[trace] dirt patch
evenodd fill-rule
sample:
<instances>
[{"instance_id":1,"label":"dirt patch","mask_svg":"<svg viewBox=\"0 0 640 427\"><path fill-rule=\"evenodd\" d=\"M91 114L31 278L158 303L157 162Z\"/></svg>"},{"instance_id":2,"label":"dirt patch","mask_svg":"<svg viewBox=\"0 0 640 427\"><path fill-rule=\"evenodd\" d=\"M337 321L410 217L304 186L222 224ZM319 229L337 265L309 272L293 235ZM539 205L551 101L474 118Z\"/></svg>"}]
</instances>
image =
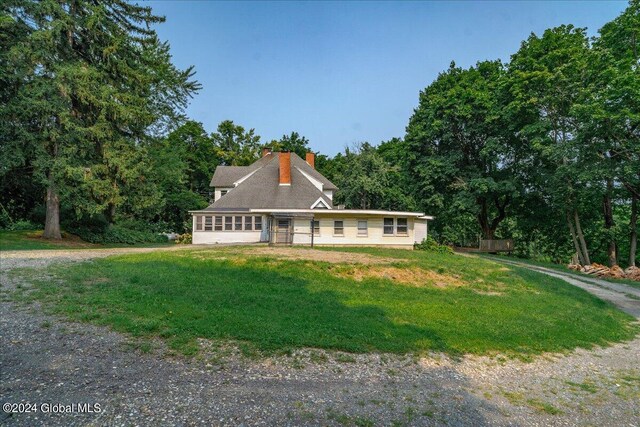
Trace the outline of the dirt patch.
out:
<instances>
[{"instance_id":1,"label":"dirt patch","mask_svg":"<svg viewBox=\"0 0 640 427\"><path fill-rule=\"evenodd\" d=\"M474 289L473 292L477 293L476 294L488 296L500 296L505 295L501 292L497 291L486 291Z\"/></svg>"},{"instance_id":2,"label":"dirt patch","mask_svg":"<svg viewBox=\"0 0 640 427\"><path fill-rule=\"evenodd\" d=\"M84 282L85 285L91 285L105 283L109 282L110 279L109 279L105 277L98 277Z\"/></svg>"},{"instance_id":3,"label":"dirt patch","mask_svg":"<svg viewBox=\"0 0 640 427\"><path fill-rule=\"evenodd\" d=\"M375 267L359 268L359 267L339 269L330 272L338 277L347 278L357 281L373 278L378 279L387 279L402 284L416 287L433 286L440 288L455 287L465 286L465 282L461 281L459 277L451 275L442 274L416 267L402 268L391 266L373 266Z\"/></svg>"},{"instance_id":4,"label":"dirt patch","mask_svg":"<svg viewBox=\"0 0 640 427\"><path fill-rule=\"evenodd\" d=\"M260 247L248 249L245 253L251 256L271 256L283 259L306 260L333 263L358 264L374 265L404 262L406 260L391 258L379 257L361 253L353 253L326 251L311 249L289 248Z\"/></svg>"}]
</instances>

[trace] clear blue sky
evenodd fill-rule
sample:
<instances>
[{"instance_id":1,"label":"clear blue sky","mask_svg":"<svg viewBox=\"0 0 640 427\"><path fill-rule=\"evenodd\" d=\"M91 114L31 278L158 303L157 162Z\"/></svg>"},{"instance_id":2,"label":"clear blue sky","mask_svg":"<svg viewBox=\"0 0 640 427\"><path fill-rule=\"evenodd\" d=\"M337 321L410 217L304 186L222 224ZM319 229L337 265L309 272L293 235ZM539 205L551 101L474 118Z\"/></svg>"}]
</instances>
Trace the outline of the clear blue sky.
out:
<instances>
[{"instance_id":1,"label":"clear blue sky","mask_svg":"<svg viewBox=\"0 0 640 427\"><path fill-rule=\"evenodd\" d=\"M198 80L203 84L203 90L193 99L188 111L190 118L202 122L209 133L214 131L221 120L229 119L247 128L254 128L264 143L295 130L307 137L313 150L332 155L354 142L367 141L375 145L394 136L402 137L411 114L417 105L419 92L432 82L453 61L465 67L482 60L499 58L506 61L531 32L541 34L546 28L569 23L579 27L587 27L592 36L605 23L616 17L627 6L626 2L603 1L529 2L517 1L385 2L236 2L191 1L148 1L155 12L166 16L167 22L157 27L160 37L170 42L175 63L181 67L195 65Z\"/></svg>"}]
</instances>

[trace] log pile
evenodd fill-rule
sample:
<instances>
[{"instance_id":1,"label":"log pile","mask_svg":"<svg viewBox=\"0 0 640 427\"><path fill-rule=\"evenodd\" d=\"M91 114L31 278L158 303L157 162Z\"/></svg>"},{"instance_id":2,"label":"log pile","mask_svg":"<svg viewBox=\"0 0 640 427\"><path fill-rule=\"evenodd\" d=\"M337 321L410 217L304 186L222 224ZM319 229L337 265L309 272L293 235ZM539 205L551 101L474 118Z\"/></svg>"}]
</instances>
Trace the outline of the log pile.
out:
<instances>
[{"instance_id":1,"label":"log pile","mask_svg":"<svg viewBox=\"0 0 640 427\"><path fill-rule=\"evenodd\" d=\"M584 266L572 262L567 268L597 277L619 278L623 278L640 281L640 268L636 267L630 267L624 270L617 265L610 267L596 263Z\"/></svg>"}]
</instances>

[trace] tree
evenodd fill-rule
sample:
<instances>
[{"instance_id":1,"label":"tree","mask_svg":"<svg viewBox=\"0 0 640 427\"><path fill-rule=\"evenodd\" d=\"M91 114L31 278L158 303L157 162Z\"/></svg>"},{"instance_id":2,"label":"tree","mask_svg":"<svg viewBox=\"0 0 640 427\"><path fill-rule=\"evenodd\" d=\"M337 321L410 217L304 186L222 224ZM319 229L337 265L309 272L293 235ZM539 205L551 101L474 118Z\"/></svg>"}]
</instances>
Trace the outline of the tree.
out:
<instances>
[{"instance_id":1,"label":"tree","mask_svg":"<svg viewBox=\"0 0 640 427\"><path fill-rule=\"evenodd\" d=\"M613 224L613 216L611 206L611 189L618 183L626 191L631 212L629 222L629 266L636 266L638 201L640 197L640 90L640 51L640 1L632 0L626 10L617 18L603 26L594 42L591 66L590 95L580 110L584 122L593 139L599 143L599 157L596 161L606 173L607 184L609 191L604 200L605 217L610 229ZM610 264L614 262L615 241L610 235L609 256Z\"/></svg>"},{"instance_id":2,"label":"tree","mask_svg":"<svg viewBox=\"0 0 640 427\"><path fill-rule=\"evenodd\" d=\"M274 151L288 151L296 153L299 156L304 159L306 154L306 153L310 151L309 144L309 140L305 137L300 135L296 132L291 132L291 135L284 135L278 140L272 140L266 147L270 148Z\"/></svg>"},{"instance_id":3,"label":"tree","mask_svg":"<svg viewBox=\"0 0 640 427\"><path fill-rule=\"evenodd\" d=\"M189 97L200 88L192 79L193 69L179 71L171 64L168 44L160 42L151 26L161 22L165 18L153 15L150 8L134 5L122 0L89 1L85 0L7 0L3 5L3 22L11 21L11 26L19 30L12 32L6 67L2 68L2 80L15 82L14 91L2 108L0 114L15 130L15 138L2 141L4 151L24 149L32 158L33 178L46 188L46 214L44 238L60 238L60 202L72 205L78 215L103 212L113 220L116 207L123 203L122 188L145 182L143 163L145 152L139 149L152 132L159 132L179 119Z\"/></svg>"},{"instance_id":4,"label":"tree","mask_svg":"<svg viewBox=\"0 0 640 427\"><path fill-rule=\"evenodd\" d=\"M368 143L364 142L345 149L344 155L340 153L330 160L331 166L324 164L323 168L329 171L328 177L337 185L339 189L334 199L335 204L344 204L350 208L369 209L386 209L390 210L409 209L412 205L412 199L407 197L394 179L399 171L399 167L389 164L380 154L377 149Z\"/></svg>"},{"instance_id":5,"label":"tree","mask_svg":"<svg viewBox=\"0 0 640 427\"><path fill-rule=\"evenodd\" d=\"M256 135L254 128L247 131L240 125L236 125L230 120L225 120L218 125L217 131L210 136L216 149L216 156L221 160L221 164L237 166L249 165L259 158L260 154L260 136Z\"/></svg>"},{"instance_id":6,"label":"tree","mask_svg":"<svg viewBox=\"0 0 640 427\"><path fill-rule=\"evenodd\" d=\"M209 185L215 169L224 160L218 157L219 152L213 140L207 133L201 123L193 121L188 121L170 133L163 141L163 148L173 153L172 155L178 157L186 162L186 184L188 189L208 199L211 190Z\"/></svg>"},{"instance_id":7,"label":"tree","mask_svg":"<svg viewBox=\"0 0 640 427\"><path fill-rule=\"evenodd\" d=\"M421 200L426 211L448 212L459 215L465 212L474 214L485 239L493 239L497 228L506 217L509 207L518 195L519 181L518 169L520 150L516 140L507 131L509 126L503 119L500 86L503 80L504 68L500 61L479 63L467 70L456 67L454 63L420 94L419 105L410 120L405 138L407 157L407 169L412 178L416 197Z\"/></svg>"},{"instance_id":8,"label":"tree","mask_svg":"<svg viewBox=\"0 0 640 427\"><path fill-rule=\"evenodd\" d=\"M528 170L529 191L538 191L549 196L549 208L563 212L577 253L581 264L590 264L590 259L580 217L581 200L590 200L584 195L590 190L588 183L593 181L593 170L582 168L582 163L589 149L581 145L578 137L580 132L574 109L585 95L585 70L588 66L589 44L584 30L569 25L546 30L540 38L533 33L521 46L518 52L512 56L505 84L511 99L507 109L509 121L514 125L515 133L523 145L532 148L535 167Z\"/></svg>"}]
</instances>

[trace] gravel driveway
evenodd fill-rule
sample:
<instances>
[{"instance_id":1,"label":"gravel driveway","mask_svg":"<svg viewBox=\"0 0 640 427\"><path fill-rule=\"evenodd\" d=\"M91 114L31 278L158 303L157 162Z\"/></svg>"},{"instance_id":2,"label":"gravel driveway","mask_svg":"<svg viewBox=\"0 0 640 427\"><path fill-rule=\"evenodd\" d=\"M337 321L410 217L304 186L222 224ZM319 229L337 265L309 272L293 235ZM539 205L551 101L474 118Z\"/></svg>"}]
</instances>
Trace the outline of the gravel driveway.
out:
<instances>
[{"instance_id":1,"label":"gravel driveway","mask_svg":"<svg viewBox=\"0 0 640 427\"><path fill-rule=\"evenodd\" d=\"M640 337L630 342L592 350L580 350L564 355L543 355L528 363L501 357L465 357L457 360L437 353L424 358L375 354L357 355L308 349L277 357L254 359L243 356L233 345L221 348L202 341L203 353L194 360L173 356L160 341L142 342L102 327L69 322L42 313L37 305L22 306L5 295L0 303L0 400L4 403L37 403L38 412L15 414L0 413L0 425L185 425L475 425L545 426L550 425L640 425ZM54 262L74 262L117 253L175 249L39 251L1 254L1 290L5 293L18 284L29 286L7 272L15 267L35 267L46 271L46 266ZM50 413L54 409L78 409L64 404L100 404L100 412L70 414Z\"/></svg>"}]
</instances>

